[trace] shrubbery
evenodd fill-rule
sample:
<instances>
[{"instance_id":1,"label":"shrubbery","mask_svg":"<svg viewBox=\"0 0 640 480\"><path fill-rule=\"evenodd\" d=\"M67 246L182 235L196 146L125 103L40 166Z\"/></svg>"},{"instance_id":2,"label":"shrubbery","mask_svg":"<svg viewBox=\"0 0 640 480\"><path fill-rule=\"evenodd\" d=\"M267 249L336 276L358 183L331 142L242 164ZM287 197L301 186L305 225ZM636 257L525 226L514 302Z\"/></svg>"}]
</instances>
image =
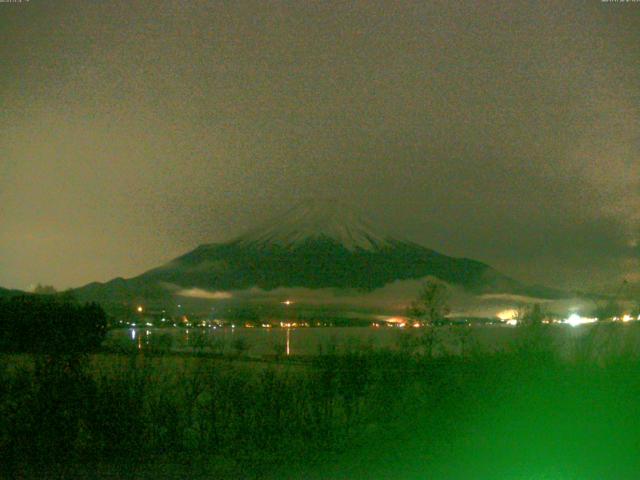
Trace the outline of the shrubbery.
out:
<instances>
[{"instance_id":1,"label":"shrubbery","mask_svg":"<svg viewBox=\"0 0 640 480\"><path fill-rule=\"evenodd\" d=\"M6 299L0 299L0 350L7 352L21 352L55 354L84 353L97 350L106 335L106 314L98 304L79 304L64 296L52 295L25 295Z\"/></svg>"},{"instance_id":2,"label":"shrubbery","mask_svg":"<svg viewBox=\"0 0 640 480\"><path fill-rule=\"evenodd\" d=\"M460 355L433 355L431 336L394 351L355 347L340 353L322 354L304 360L269 364L196 355L157 355L158 351L137 350L127 355L101 353L92 356L81 354L97 346L102 324L100 310L55 299L35 297L2 303L2 324L22 311L22 343L11 350L37 353L0 355L0 475L9 478L182 478L428 478L540 478L553 471L579 472L582 467L594 475L587 477L576 474L570 478L637 478L639 434L640 355L635 348L611 348L610 338L624 328L627 339L640 325L602 325L577 339L573 361L564 361L549 348L550 325L534 325L521 328L521 341L511 350L493 354L473 351L465 335L470 327L459 327ZM82 343L66 343L46 328L63 327L69 337L88 335ZM45 329L47 342L38 339L33 324ZM617 471L606 468L615 456ZM95 473L98 467L108 468L104 474ZM616 448L606 448L614 436Z\"/></svg>"},{"instance_id":3,"label":"shrubbery","mask_svg":"<svg viewBox=\"0 0 640 480\"><path fill-rule=\"evenodd\" d=\"M595 468L606 456L626 452L604 448L581 457L586 445L606 446L610 434L632 446L640 440L637 400L640 391L638 358L627 357L605 367L586 361L574 366L524 350L492 355L432 358L387 351L349 352L343 355L322 355L306 365L277 366L243 365L202 357L96 355L83 368L70 371L56 363L41 362L43 356L5 355L0 367L0 472L11 478L50 478L54 470L63 478L279 478L510 478L513 465L530 465L533 473L566 461L566 468ZM628 449L628 456L618 455L619 469L637 470L636 456ZM7 359L20 359L23 368L2 368ZM326 473L335 464L338 471L360 472L347 477ZM103 476L93 473L98 464L110 469ZM589 478L636 478L631 476L607 476Z\"/></svg>"}]
</instances>

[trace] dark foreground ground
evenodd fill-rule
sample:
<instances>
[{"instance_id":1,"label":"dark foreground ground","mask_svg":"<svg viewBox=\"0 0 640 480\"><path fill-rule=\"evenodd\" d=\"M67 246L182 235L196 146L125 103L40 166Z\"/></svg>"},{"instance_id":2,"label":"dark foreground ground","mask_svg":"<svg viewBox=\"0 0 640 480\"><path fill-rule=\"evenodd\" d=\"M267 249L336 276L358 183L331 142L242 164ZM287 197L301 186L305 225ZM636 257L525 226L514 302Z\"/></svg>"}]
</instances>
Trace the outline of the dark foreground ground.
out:
<instances>
[{"instance_id":1,"label":"dark foreground ground","mask_svg":"<svg viewBox=\"0 0 640 480\"><path fill-rule=\"evenodd\" d=\"M550 479L637 479L640 475L640 359L628 354L593 355L586 346L573 361L559 360L544 347L544 336L533 336L515 349L497 354L431 358L422 350L392 352L361 350L338 356L320 356L305 364L255 364L194 357L161 357L145 355L103 355L80 359L19 356L4 356L0 373L0 464L4 478L150 478L381 479Z\"/></svg>"}]
</instances>

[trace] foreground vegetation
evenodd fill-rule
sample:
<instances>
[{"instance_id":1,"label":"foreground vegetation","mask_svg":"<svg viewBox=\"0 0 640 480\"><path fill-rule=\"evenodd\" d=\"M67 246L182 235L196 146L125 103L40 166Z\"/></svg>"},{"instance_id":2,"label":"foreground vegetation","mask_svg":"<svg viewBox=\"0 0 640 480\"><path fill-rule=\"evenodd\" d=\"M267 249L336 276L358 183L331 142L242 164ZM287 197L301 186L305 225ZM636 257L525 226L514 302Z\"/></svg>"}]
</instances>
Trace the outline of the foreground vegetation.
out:
<instances>
[{"instance_id":1,"label":"foreground vegetation","mask_svg":"<svg viewBox=\"0 0 640 480\"><path fill-rule=\"evenodd\" d=\"M238 348L230 355L195 349L191 354L177 354L161 348L126 351L99 350L100 339L104 338L104 314L97 305L80 306L66 299L30 297L0 304L0 474L5 478L99 478L434 479L636 479L640 466L640 361L637 347L617 340L637 338L639 325L597 324L576 338L572 357L560 357L553 344L554 327L533 322L517 330L519 337L508 349L491 353L474 347L466 326L452 332L460 343L457 356L442 351L434 328L410 329L393 350L373 349L370 344L350 344L346 350L301 358L274 356L260 362L249 361Z\"/></svg>"},{"instance_id":2,"label":"foreground vegetation","mask_svg":"<svg viewBox=\"0 0 640 480\"><path fill-rule=\"evenodd\" d=\"M510 352L432 358L427 352L428 338L393 352L357 348L339 355L319 355L305 365L281 363L267 366L198 356L171 357L141 353L76 355L3 354L0 373L0 464L5 478L407 478L581 478L634 478L640 466L640 360L631 354L604 357L591 354L588 337L583 340L583 355L572 362L561 361L545 346L544 331L523 331L523 342Z\"/></svg>"}]
</instances>

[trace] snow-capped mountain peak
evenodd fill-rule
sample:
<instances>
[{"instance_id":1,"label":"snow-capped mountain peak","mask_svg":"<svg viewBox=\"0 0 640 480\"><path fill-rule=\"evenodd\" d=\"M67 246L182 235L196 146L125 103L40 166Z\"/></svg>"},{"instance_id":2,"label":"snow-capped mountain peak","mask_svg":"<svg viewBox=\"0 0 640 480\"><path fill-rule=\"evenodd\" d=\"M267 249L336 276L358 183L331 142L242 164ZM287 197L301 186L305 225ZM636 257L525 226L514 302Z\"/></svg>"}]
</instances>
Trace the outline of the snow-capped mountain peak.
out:
<instances>
[{"instance_id":1,"label":"snow-capped mountain peak","mask_svg":"<svg viewBox=\"0 0 640 480\"><path fill-rule=\"evenodd\" d=\"M312 239L327 238L339 244L352 251L359 249L373 251L390 245L390 239L378 231L368 219L340 201L326 200L309 200L295 206L257 228L238 238L237 242L241 244L274 244L291 247Z\"/></svg>"}]
</instances>

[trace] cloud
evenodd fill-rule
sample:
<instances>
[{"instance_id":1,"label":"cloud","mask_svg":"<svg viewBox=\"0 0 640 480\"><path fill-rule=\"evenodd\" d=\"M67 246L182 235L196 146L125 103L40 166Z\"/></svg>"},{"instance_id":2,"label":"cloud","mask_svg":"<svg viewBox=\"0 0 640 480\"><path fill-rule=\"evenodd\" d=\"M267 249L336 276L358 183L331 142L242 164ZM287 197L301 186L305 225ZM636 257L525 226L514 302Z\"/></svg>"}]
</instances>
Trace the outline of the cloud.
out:
<instances>
[{"instance_id":1,"label":"cloud","mask_svg":"<svg viewBox=\"0 0 640 480\"><path fill-rule=\"evenodd\" d=\"M637 17L590 1L571 8L553 1L540 8L530 2L441 2L402 2L390 9L382 2L171 2L140 0L121 10L115 2L89 2L80 9L71 2L31 2L29 9L7 9L0 56L7 59L0 85L8 94L3 105L0 172L0 285L20 287L40 281L62 288L120 276L136 276L204 243L225 241L281 211L303 196L332 196L361 206L390 230L443 253L480 259L519 279L556 286L586 284L622 275L623 244L638 236L640 204L638 149L640 27Z\"/></svg>"},{"instance_id":2,"label":"cloud","mask_svg":"<svg viewBox=\"0 0 640 480\"><path fill-rule=\"evenodd\" d=\"M230 292L220 291L208 291L203 289L197 288L192 288L190 289L185 289L177 291L177 295L185 297L202 299L221 300L227 300L233 298L233 296Z\"/></svg>"},{"instance_id":3,"label":"cloud","mask_svg":"<svg viewBox=\"0 0 640 480\"><path fill-rule=\"evenodd\" d=\"M520 295L506 294L484 294L479 297L483 300L494 301L500 301L509 302L513 304L522 303L531 303L544 302L547 300L537 298Z\"/></svg>"}]
</instances>

